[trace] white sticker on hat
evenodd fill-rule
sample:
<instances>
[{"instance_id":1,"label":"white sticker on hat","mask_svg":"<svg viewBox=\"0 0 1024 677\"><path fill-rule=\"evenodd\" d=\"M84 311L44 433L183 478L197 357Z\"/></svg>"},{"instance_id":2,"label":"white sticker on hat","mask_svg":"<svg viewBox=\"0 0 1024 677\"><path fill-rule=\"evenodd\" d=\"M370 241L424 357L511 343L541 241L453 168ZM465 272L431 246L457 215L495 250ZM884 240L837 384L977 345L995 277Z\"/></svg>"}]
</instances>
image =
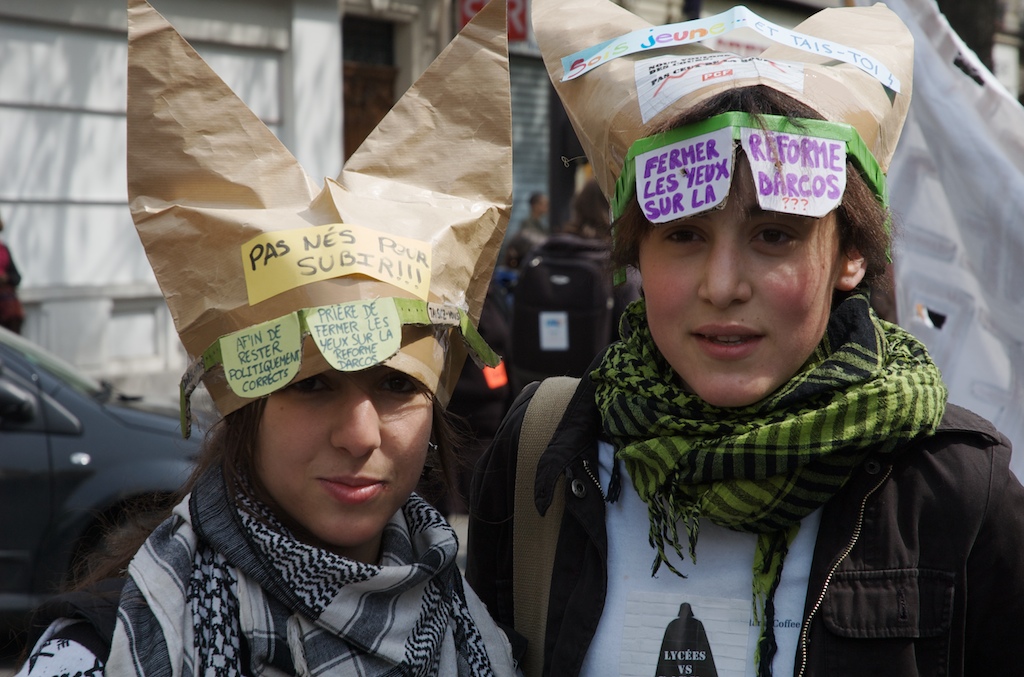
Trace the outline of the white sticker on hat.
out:
<instances>
[{"instance_id":1,"label":"white sticker on hat","mask_svg":"<svg viewBox=\"0 0 1024 677\"><path fill-rule=\"evenodd\" d=\"M797 92L802 92L804 85L804 64L750 57L744 58L734 54L716 53L688 56L668 55L637 61L634 68L638 94L638 100L643 122L647 123L657 114L683 97L710 84L746 79L759 78L777 83Z\"/></svg>"},{"instance_id":2,"label":"white sticker on hat","mask_svg":"<svg viewBox=\"0 0 1024 677\"><path fill-rule=\"evenodd\" d=\"M750 29L775 42L816 55L851 64L874 77L886 87L895 92L900 92L900 81L880 62L858 49L853 49L842 44L796 32L766 20L743 6L737 6L714 16L661 26L638 29L571 54L562 58L563 82L576 78L612 60L647 50L681 46L723 35L739 28Z\"/></svg>"},{"instance_id":3,"label":"white sticker on hat","mask_svg":"<svg viewBox=\"0 0 1024 677\"><path fill-rule=\"evenodd\" d=\"M292 313L276 319L261 323L219 338L226 380L231 390L240 397L255 398L270 394L290 382L298 373L301 366L302 344L298 314Z\"/></svg>"},{"instance_id":4,"label":"white sticker on hat","mask_svg":"<svg viewBox=\"0 0 1024 677\"><path fill-rule=\"evenodd\" d=\"M394 300L390 297L355 301L307 309L303 312L310 333L327 362L336 370L349 372L369 368L382 362L396 353L401 347L401 322Z\"/></svg>"},{"instance_id":5,"label":"white sticker on hat","mask_svg":"<svg viewBox=\"0 0 1024 677\"><path fill-rule=\"evenodd\" d=\"M664 223L708 210L720 204L727 196L733 172L733 152L732 127L727 127L649 151L635 157L636 193L638 202L647 219L653 223Z\"/></svg>"},{"instance_id":6,"label":"white sticker on hat","mask_svg":"<svg viewBox=\"0 0 1024 677\"><path fill-rule=\"evenodd\" d=\"M803 215L818 218L826 215L840 204L846 185L846 147L843 141L800 135L745 128L741 130L741 142L749 162L760 206L763 210Z\"/></svg>"}]
</instances>

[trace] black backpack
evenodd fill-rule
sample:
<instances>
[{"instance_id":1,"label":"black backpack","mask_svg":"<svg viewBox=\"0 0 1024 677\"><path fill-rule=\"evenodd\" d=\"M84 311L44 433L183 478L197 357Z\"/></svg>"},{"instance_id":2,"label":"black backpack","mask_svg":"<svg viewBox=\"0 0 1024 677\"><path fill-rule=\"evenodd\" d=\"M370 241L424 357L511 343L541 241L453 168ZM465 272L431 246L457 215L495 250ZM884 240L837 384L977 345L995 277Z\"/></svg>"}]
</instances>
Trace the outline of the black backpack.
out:
<instances>
[{"instance_id":1,"label":"black backpack","mask_svg":"<svg viewBox=\"0 0 1024 677\"><path fill-rule=\"evenodd\" d=\"M127 578L109 578L101 581L87 589L65 593L49 598L34 610L27 632L26 651L31 651L53 621L64 618L73 619L86 622L69 625L54 635L51 640L72 640L86 648L105 664L108 659L117 618L117 611L121 593Z\"/></svg>"},{"instance_id":2,"label":"black backpack","mask_svg":"<svg viewBox=\"0 0 1024 677\"><path fill-rule=\"evenodd\" d=\"M511 318L511 365L514 385L517 389L533 381L552 376L581 376L592 361L612 339L614 298L608 242L559 233L550 237L523 258L514 291Z\"/></svg>"}]
</instances>

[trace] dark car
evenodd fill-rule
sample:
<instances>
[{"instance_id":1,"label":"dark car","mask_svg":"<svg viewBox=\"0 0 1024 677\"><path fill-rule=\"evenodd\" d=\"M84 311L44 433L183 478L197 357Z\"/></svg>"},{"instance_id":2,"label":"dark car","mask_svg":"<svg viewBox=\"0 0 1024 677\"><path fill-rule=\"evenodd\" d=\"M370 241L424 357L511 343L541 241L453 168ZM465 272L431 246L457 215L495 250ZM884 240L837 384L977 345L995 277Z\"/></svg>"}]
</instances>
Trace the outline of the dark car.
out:
<instances>
[{"instance_id":1,"label":"dark car","mask_svg":"<svg viewBox=\"0 0 1024 677\"><path fill-rule=\"evenodd\" d=\"M190 439L182 439L176 408L147 406L142 400L117 394L109 385L95 381L21 337L0 328L0 623L10 628L22 624L33 607L58 588L78 559L99 543L106 527L118 524L133 501L141 497L166 496L176 491L191 472L202 434L195 431Z\"/></svg>"}]
</instances>

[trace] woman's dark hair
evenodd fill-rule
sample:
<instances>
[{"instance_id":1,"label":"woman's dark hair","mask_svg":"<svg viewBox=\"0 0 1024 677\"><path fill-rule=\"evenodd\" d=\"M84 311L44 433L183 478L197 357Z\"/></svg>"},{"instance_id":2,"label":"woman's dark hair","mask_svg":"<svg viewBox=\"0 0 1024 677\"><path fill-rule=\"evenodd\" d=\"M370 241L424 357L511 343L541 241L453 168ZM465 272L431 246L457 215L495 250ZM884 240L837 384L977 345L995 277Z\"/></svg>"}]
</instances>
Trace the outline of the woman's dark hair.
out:
<instances>
[{"instance_id":1,"label":"woman's dark hair","mask_svg":"<svg viewBox=\"0 0 1024 677\"><path fill-rule=\"evenodd\" d=\"M836 210L841 250L845 252L856 250L865 258L866 272L863 284L882 287L886 282L885 274L891 237L887 225L890 215L852 163L848 158L847 183L841 204ZM651 130L651 135L698 122L721 113L736 111L754 115L779 115L791 118L824 119L820 114L808 106L776 90L761 85L730 90L714 96L683 112L661 127ZM615 235L612 257L613 262L617 267L638 266L640 243L655 226L645 217L636 200L630 200L621 217L614 223ZM799 127L799 121L794 119L794 125Z\"/></svg>"},{"instance_id":2,"label":"woman's dark hair","mask_svg":"<svg viewBox=\"0 0 1024 677\"><path fill-rule=\"evenodd\" d=\"M256 470L255 451L258 432L266 404L266 397L246 405L220 419L206 434L199 457L190 476L175 495L141 502L133 506L129 521L108 525L107 538L101 540L97 548L79 563L66 587L70 589L86 589L105 579L126 575L128 564L154 529L170 515L172 509L191 492L200 478L212 468L219 466L223 473L229 495L237 497L242 494L266 504ZM439 468L435 482L442 484L445 490L451 491L456 464L455 449L459 435L449 415L434 396L424 386L423 391L433 404L431 439L437 450L428 454L427 465L436 464Z\"/></svg>"}]
</instances>

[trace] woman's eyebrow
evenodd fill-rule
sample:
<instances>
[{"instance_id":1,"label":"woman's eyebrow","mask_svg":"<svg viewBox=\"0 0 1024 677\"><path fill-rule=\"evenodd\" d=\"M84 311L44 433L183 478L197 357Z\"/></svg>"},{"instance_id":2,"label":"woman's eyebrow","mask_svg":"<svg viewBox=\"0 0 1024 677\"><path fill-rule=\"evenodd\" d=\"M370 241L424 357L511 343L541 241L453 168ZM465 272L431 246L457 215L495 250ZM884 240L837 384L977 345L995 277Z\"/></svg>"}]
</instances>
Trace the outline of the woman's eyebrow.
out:
<instances>
[{"instance_id":1,"label":"woman's eyebrow","mask_svg":"<svg viewBox=\"0 0 1024 677\"><path fill-rule=\"evenodd\" d=\"M755 199L753 204L747 206L744 212L747 217L762 218L766 217L771 218L775 218L792 222L814 222L821 218L807 215L763 209Z\"/></svg>"}]
</instances>

